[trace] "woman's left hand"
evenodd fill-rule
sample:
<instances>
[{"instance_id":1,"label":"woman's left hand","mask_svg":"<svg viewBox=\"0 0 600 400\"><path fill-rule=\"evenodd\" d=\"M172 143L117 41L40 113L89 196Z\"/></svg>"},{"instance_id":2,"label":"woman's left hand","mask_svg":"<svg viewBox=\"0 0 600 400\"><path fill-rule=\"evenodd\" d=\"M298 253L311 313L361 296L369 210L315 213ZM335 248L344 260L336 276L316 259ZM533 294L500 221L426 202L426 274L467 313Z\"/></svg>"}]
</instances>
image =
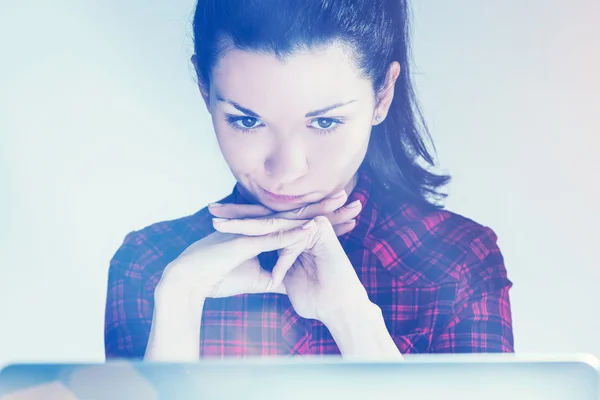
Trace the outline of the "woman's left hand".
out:
<instances>
[{"instance_id":1,"label":"woman's left hand","mask_svg":"<svg viewBox=\"0 0 600 400\"><path fill-rule=\"evenodd\" d=\"M310 220L291 220L280 218L246 219L232 219L215 222L214 227L220 232L254 236L259 236L275 230L286 231L303 224L305 228L312 230L307 238L296 245L279 253L279 258L272 272L273 281L271 287L277 287L283 282L287 293L294 308L301 317L319 320L327 325L327 320L338 312L354 309L359 309L370 303L366 292L338 239L330 221L325 217L320 216Z\"/></svg>"}]
</instances>

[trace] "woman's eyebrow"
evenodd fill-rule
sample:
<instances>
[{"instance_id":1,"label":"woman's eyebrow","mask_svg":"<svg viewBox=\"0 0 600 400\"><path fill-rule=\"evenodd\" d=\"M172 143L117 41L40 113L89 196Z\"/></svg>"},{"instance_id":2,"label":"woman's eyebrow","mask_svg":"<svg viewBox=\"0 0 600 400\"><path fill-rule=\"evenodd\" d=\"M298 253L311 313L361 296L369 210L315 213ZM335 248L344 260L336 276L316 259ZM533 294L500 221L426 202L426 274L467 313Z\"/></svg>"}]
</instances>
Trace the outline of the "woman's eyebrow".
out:
<instances>
[{"instance_id":1,"label":"woman's eyebrow","mask_svg":"<svg viewBox=\"0 0 600 400\"><path fill-rule=\"evenodd\" d=\"M349 104L358 101L356 100L352 100L346 102L338 103L316 110L306 113L305 116L306 118L319 116L324 114L332 110ZM216 97L217 101L226 103L231 105L241 112L251 117L259 119L261 118L259 114L249 109L244 107L233 101L225 99L217 95Z\"/></svg>"},{"instance_id":2,"label":"woman's eyebrow","mask_svg":"<svg viewBox=\"0 0 600 400\"><path fill-rule=\"evenodd\" d=\"M251 117L259 119L261 118L258 114L249 109L245 108L241 106L237 103L233 101L229 100L227 100L217 95L216 97L217 101L226 103L231 105L241 112Z\"/></svg>"},{"instance_id":3,"label":"woman's eyebrow","mask_svg":"<svg viewBox=\"0 0 600 400\"><path fill-rule=\"evenodd\" d=\"M358 101L356 100L351 100L351 101L340 103L335 104L327 107L309 112L305 115L306 118L311 117L322 115L332 110L346 105Z\"/></svg>"}]
</instances>

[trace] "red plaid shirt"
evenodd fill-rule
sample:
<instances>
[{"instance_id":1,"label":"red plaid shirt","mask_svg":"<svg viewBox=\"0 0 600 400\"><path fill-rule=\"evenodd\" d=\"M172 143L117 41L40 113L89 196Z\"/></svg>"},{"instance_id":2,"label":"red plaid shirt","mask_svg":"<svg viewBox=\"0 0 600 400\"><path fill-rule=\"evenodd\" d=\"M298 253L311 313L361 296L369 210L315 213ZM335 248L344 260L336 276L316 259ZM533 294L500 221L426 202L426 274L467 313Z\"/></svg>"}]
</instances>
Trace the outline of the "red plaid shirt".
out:
<instances>
[{"instance_id":1,"label":"red plaid shirt","mask_svg":"<svg viewBox=\"0 0 600 400\"><path fill-rule=\"evenodd\" d=\"M391 197L375 199L371 192L371 182L367 173L361 173L359 182L347 201L360 200L364 207L353 231L339 238L371 300L381 308L388 331L402 353L436 353L513 352L513 339L509 293L511 283L508 279L495 234L489 229L459 215L443 210L425 212ZM188 246L213 232L211 217L206 208L193 215L172 221L158 223L128 235L110 263L105 320L105 352L107 358L143 358L147 344L153 316L153 293L165 266L181 254ZM340 354L328 329L320 321L299 318L286 295L267 293L206 300L202 318L200 349L200 357ZM276 253L266 253L259 256L262 266L269 271L275 263ZM236 189L221 202L249 203Z\"/></svg>"}]
</instances>

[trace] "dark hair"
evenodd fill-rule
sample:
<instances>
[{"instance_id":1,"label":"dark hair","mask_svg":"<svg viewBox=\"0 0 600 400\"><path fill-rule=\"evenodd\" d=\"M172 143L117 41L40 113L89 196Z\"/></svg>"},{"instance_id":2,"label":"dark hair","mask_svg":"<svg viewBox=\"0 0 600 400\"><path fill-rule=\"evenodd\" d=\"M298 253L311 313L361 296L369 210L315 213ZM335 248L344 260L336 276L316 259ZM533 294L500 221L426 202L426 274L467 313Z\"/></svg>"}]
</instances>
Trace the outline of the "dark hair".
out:
<instances>
[{"instance_id":1,"label":"dark hair","mask_svg":"<svg viewBox=\"0 0 600 400\"><path fill-rule=\"evenodd\" d=\"M399 61L402 71L395 84L395 94L387 118L373 129L366 157L362 167L368 170L376 188L421 206L440 207L436 201L446 196L438 190L450 181L450 176L434 174L427 169L435 164L424 142L430 136L412 87L409 60L409 11L407 0L198 0L193 23L194 45L198 66L199 80L208 87L211 70L227 46L243 50L264 52L282 58L291 55L294 51L339 42L350 46L356 57L357 64L365 76L371 79L375 93L383 88L387 70L392 61Z\"/></svg>"}]
</instances>

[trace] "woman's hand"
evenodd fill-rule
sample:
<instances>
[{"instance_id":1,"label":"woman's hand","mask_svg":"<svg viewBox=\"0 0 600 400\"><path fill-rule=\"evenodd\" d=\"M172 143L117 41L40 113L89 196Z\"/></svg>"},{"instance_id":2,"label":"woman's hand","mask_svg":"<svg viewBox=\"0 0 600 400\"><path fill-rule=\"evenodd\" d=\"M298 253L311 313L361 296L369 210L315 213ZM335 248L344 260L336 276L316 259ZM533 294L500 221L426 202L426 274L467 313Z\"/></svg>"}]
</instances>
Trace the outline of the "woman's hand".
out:
<instances>
[{"instance_id":1,"label":"woman's hand","mask_svg":"<svg viewBox=\"0 0 600 400\"><path fill-rule=\"evenodd\" d=\"M206 297L230 296L244 293L265 292L269 287L270 275L261 268L255 257L262 252L284 249L305 240L310 232L300 226L284 231L273 225L270 229L265 229L262 235L251 236L216 232L192 244L176 259L166 267L154 293L155 302L152 324L144 359L156 361L188 361L197 360L199 353L199 338L201 334L202 314Z\"/></svg>"},{"instance_id":2,"label":"woman's hand","mask_svg":"<svg viewBox=\"0 0 600 400\"><path fill-rule=\"evenodd\" d=\"M216 232L192 244L176 259L166 267L155 292L155 297L188 296L199 301L209 297L225 297L245 293L259 293L267 290L271 277L269 273L261 269L256 256L263 252L284 249L305 240L310 232L300 227L283 231L276 226L265 229L262 235L251 236Z\"/></svg>"},{"instance_id":3,"label":"woman's hand","mask_svg":"<svg viewBox=\"0 0 600 400\"><path fill-rule=\"evenodd\" d=\"M341 192L317 203L311 204L301 208L285 212L274 213L269 209L260 205L228 204L210 205L209 210L214 217L232 219L248 218L261 219L285 219L303 221L307 221L317 216L324 215L330 222L337 237L346 234L355 227L355 220L362 208L361 202L357 201L344 206L347 196L345 192ZM258 258L255 257L246 261L228 274L214 287L209 297L228 297L243 293L261 293L267 291L271 278L271 274L261 268ZM284 284L278 284L270 288L271 292L287 294Z\"/></svg>"},{"instance_id":4,"label":"woman's hand","mask_svg":"<svg viewBox=\"0 0 600 400\"><path fill-rule=\"evenodd\" d=\"M297 313L304 318L317 319L326 324L329 319L334 317L337 312L364 307L370 303L365 290L338 239L330 221L324 217L317 217L309 221L283 219L279 218L257 219L240 219L220 220L215 223L215 228L222 233L259 237L273 230L286 232L301 229L308 233L301 240L280 250L278 260L272 272L273 287L277 287L283 282L288 296Z\"/></svg>"}]
</instances>

